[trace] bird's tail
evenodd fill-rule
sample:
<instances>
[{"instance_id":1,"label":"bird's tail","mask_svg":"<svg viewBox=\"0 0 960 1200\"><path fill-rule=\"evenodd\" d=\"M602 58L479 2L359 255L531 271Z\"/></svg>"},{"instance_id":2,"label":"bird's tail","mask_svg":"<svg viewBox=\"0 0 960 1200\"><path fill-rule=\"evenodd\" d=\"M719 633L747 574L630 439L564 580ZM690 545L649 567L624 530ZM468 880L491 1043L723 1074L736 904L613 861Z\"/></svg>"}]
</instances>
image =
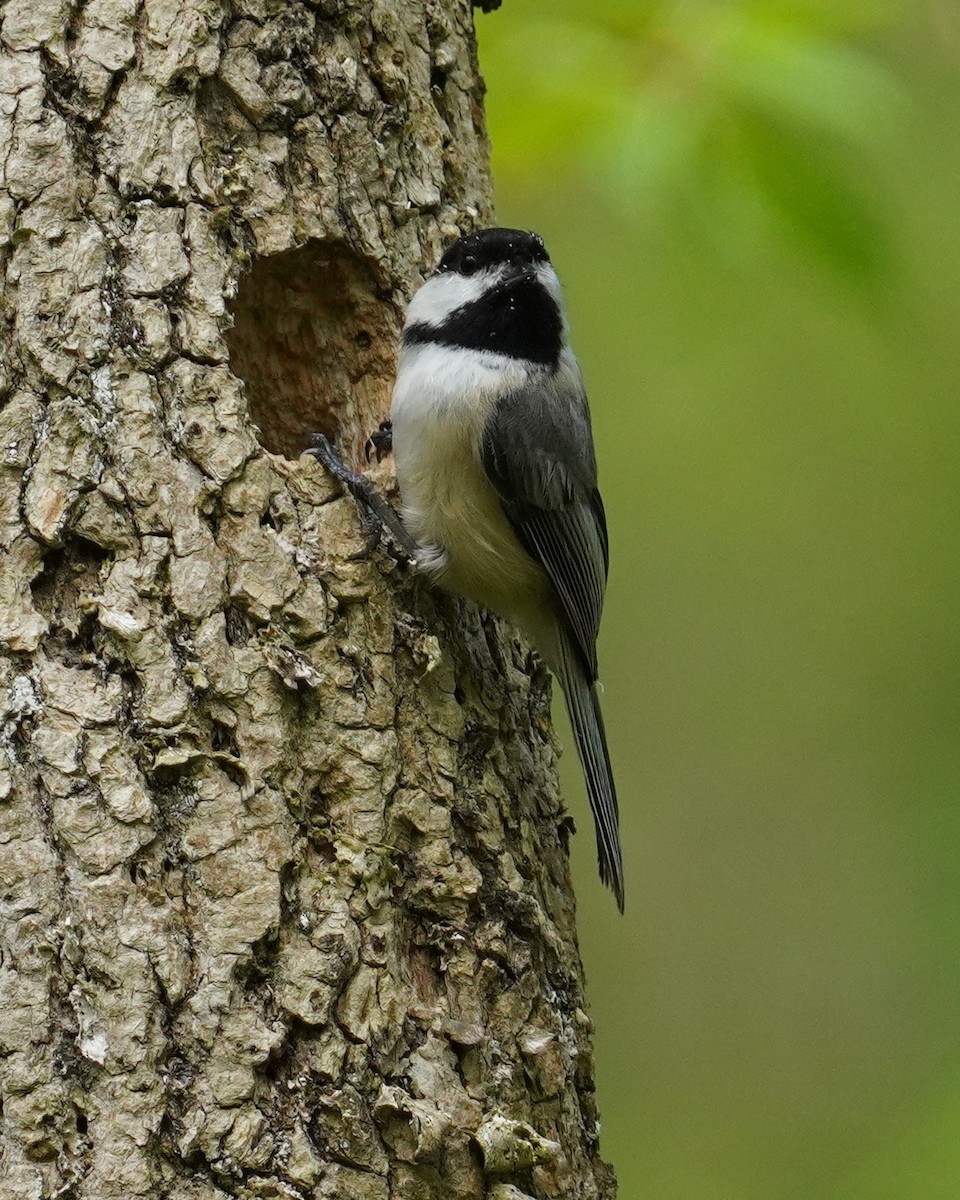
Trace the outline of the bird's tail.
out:
<instances>
[{"instance_id":1,"label":"bird's tail","mask_svg":"<svg viewBox=\"0 0 960 1200\"><path fill-rule=\"evenodd\" d=\"M595 823L600 879L613 890L620 912L624 911L624 877L619 832L618 804L596 685L590 683L575 650L566 637L562 637L558 673L564 694L578 752L585 778L587 791Z\"/></svg>"}]
</instances>

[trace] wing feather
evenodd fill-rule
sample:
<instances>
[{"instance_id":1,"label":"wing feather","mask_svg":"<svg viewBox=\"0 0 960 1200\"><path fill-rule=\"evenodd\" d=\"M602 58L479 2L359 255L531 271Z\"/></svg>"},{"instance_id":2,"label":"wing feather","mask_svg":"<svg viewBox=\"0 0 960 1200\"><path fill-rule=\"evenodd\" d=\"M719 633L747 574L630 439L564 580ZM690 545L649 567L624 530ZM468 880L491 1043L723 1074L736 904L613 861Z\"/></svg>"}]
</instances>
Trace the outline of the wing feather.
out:
<instances>
[{"instance_id":1,"label":"wing feather","mask_svg":"<svg viewBox=\"0 0 960 1200\"><path fill-rule=\"evenodd\" d=\"M596 643L608 571L608 543L604 509L596 484L596 466L586 400L576 364L571 360L565 371L531 384L502 400L487 427L482 452L484 468L499 497L505 515L524 549L544 570L554 589L561 624L558 661L553 664L561 681L595 821L600 878L613 889L621 913L624 906L624 881L617 798L598 698Z\"/></svg>"},{"instance_id":2,"label":"wing feather","mask_svg":"<svg viewBox=\"0 0 960 1200\"><path fill-rule=\"evenodd\" d=\"M532 383L501 401L486 430L482 454L485 470L500 499L503 511L527 553L543 567L555 591L561 613L592 682L597 678L596 638L599 629L608 569L608 546L604 509L596 484L596 466L586 400L576 369Z\"/></svg>"}]
</instances>

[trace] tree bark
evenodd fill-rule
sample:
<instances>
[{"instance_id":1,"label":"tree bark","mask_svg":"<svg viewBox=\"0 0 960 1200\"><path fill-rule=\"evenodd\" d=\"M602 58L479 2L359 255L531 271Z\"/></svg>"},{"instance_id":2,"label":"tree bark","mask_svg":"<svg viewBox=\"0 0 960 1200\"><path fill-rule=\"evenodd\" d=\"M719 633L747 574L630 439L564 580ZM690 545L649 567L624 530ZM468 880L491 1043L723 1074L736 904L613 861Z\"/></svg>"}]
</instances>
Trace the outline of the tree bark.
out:
<instances>
[{"instance_id":1,"label":"tree bark","mask_svg":"<svg viewBox=\"0 0 960 1200\"><path fill-rule=\"evenodd\" d=\"M87 0L8 0L0 12L0 1117L1 1200L262 1197L404 1200L614 1196L613 1176L599 1159L591 1057L544 672L494 618L429 592L381 553L366 555L355 508L315 461L295 458L311 429L334 435L353 457L387 408L402 306L447 237L492 216L479 76L467 0Z\"/></svg>"}]
</instances>

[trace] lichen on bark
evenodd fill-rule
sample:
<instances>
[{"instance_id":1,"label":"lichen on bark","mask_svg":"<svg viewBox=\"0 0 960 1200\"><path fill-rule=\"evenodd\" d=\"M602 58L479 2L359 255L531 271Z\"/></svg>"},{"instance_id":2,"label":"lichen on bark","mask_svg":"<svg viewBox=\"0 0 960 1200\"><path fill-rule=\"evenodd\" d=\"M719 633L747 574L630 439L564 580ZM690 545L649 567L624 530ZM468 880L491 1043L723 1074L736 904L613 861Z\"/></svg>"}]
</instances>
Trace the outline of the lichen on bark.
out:
<instances>
[{"instance_id":1,"label":"lichen on bark","mask_svg":"<svg viewBox=\"0 0 960 1200\"><path fill-rule=\"evenodd\" d=\"M2 1200L257 1197L430 1198L612 1197L612 1176L599 1158L591 1060L544 672L495 619L427 591L381 554L367 556L354 508L315 462L296 460L297 438L322 425L354 454L386 408L402 306L447 236L491 218L486 146L470 9L466 1L254 0L8 0L0 12L0 1147Z\"/></svg>"}]
</instances>

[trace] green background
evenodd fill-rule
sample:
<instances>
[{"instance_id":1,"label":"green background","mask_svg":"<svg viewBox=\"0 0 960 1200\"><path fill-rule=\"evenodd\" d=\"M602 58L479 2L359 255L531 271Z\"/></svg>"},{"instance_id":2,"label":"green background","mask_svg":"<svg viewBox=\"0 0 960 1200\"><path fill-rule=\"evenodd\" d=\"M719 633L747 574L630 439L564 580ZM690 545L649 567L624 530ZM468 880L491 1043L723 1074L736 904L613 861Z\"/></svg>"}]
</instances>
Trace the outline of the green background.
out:
<instances>
[{"instance_id":1,"label":"green background","mask_svg":"<svg viewBox=\"0 0 960 1200\"><path fill-rule=\"evenodd\" d=\"M625 919L596 880L591 824L573 751L564 757L565 789L580 829L573 854L582 946L594 1019L603 1152L617 1167L623 1200L956 1200L960 1195L960 752L958 740L958 452L960 448L960 6L955 0L645 3L635 0L505 0L501 11L478 17L500 222L541 231L565 284L575 341L590 391L612 546L612 569L600 650L608 727L620 793L628 887Z\"/></svg>"}]
</instances>

